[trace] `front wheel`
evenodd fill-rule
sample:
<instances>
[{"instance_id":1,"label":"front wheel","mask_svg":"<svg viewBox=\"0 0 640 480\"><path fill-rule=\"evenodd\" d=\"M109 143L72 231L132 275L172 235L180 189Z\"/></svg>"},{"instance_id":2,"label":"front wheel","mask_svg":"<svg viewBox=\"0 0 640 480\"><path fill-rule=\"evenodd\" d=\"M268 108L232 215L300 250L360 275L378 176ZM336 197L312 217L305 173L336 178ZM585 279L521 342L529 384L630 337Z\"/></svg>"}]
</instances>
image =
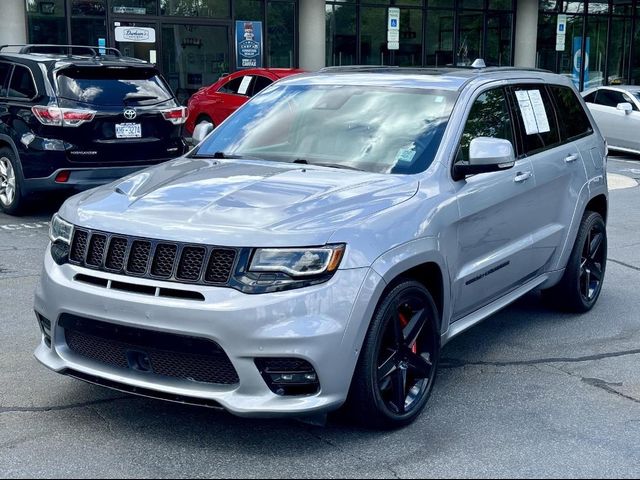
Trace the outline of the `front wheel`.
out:
<instances>
[{"instance_id":1,"label":"front wheel","mask_svg":"<svg viewBox=\"0 0 640 480\"><path fill-rule=\"evenodd\" d=\"M400 283L387 293L378 307L370 326L358 362L350 390L347 407L351 417L363 426L374 428L397 428L407 425L416 419L426 405L434 384L440 350L437 309L429 291L420 283L408 280Z\"/></svg>"},{"instance_id":2,"label":"front wheel","mask_svg":"<svg viewBox=\"0 0 640 480\"><path fill-rule=\"evenodd\" d=\"M602 289L605 273L607 257L607 240L606 225L601 215L597 212L587 211L583 217L573 249L564 274L558 285L544 292L558 308L570 312L583 313L591 310L598 300Z\"/></svg>"}]
</instances>

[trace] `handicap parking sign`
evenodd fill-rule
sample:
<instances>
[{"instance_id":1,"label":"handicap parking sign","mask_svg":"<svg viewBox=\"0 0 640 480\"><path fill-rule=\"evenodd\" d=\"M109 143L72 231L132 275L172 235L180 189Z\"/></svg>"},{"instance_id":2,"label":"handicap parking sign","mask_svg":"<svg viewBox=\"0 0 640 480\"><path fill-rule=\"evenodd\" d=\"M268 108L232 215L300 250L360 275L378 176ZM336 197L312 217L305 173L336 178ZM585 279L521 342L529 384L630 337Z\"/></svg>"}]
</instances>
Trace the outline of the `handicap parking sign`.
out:
<instances>
[{"instance_id":1,"label":"handicap parking sign","mask_svg":"<svg viewBox=\"0 0 640 480\"><path fill-rule=\"evenodd\" d=\"M398 24L398 23L397 19L392 19L390 25L391 23L391 27L396 28L397 28Z\"/></svg>"}]
</instances>

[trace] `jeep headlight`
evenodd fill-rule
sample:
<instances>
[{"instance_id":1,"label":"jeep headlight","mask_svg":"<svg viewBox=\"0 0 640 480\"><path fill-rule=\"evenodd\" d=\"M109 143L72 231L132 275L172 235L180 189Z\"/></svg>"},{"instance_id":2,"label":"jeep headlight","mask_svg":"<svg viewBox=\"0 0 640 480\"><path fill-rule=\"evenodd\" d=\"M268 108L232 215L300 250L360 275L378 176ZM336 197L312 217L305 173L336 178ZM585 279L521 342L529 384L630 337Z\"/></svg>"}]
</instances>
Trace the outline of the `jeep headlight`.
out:
<instances>
[{"instance_id":1,"label":"jeep headlight","mask_svg":"<svg viewBox=\"0 0 640 480\"><path fill-rule=\"evenodd\" d=\"M49 237L52 243L51 248L51 254L54 260L58 265L62 265L68 261L74 226L72 224L64 220L57 214L55 214L50 222Z\"/></svg>"},{"instance_id":2,"label":"jeep headlight","mask_svg":"<svg viewBox=\"0 0 640 480\"><path fill-rule=\"evenodd\" d=\"M239 271L235 278L236 284L242 292L255 294L275 292L300 288L323 283L329 280L337 270L344 255L346 246L342 244L320 247L298 248L260 248L253 250L245 270Z\"/></svg>"},{"instance_id":3,"label":"jeep headlight","mask_svg":"<svg viewBox=\"0 0 640 480\"><path fill-rule=\"evenodd\" d=\"M70 245L73 233L73 225L70 223L64 220L57 214L55 214L52 219L50 224L49 237L52 243L61 242Z\"/></svg>"},{"instance_id":4,"label":"jeep headlight","mask_svg":"<svg viewBox=\"0 0 640 480\"><path fill-rule=\"evenodd\" d=\"M316 248L260 248L255 251L249 268L250 272L262 272L283 273L295 278L315 276L332 273L338 268L345 249L345 245L336 245Z\"/></svg>"}]
</instances>

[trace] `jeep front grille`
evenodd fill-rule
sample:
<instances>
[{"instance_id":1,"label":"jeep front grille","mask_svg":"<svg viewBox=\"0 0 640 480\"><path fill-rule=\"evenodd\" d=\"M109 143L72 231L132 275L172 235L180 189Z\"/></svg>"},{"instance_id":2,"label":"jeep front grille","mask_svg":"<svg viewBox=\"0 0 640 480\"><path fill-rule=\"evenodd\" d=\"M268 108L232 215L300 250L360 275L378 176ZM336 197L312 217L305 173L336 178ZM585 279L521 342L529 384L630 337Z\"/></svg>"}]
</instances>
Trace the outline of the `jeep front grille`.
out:
<instances>
[{"instance_id":1,"label":"jeep front grille","mask_svg":"<svg viewBox=\"0 0 640 480\"><path fill-rule=\"evenodd\" d=\"M155 279L180 283L222 285L228 284L238 256L238 249L210 246L186 244L181 243L114 235L108 233L76 228L74 233L69 260L72 264L92 269L129 276Z\"/></svg>"}]
</instances>

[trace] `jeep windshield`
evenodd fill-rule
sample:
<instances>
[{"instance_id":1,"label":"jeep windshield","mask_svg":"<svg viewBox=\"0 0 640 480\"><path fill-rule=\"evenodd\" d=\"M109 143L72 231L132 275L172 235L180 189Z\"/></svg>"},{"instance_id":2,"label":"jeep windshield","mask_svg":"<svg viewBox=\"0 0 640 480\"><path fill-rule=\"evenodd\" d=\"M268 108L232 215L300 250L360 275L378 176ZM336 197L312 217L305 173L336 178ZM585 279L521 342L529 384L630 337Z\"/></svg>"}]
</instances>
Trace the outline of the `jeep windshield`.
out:
<instances>
[{"instance_id":1,"label":"jeep windshield","mask_svg":"<svg viewBox=\"0 0 640 480\"><path fill-rule=\"evenodd\" d=\"M72 67L60 71L57 76L58 92L59 97L83 103L100 106L152 105L170 101L173 97L169 88L156 70L151 68L103 67Z\"/></svg>"},{"instance_id":2,"label":"jeep windshield","mask_svg":"<svg viewBox=\"0 0 640 480\"><path fill-rule=\"evenodd\" d=\"M235 113L208 137L196 152L195 157L240 158L267 160L361 170L380 173L411 174L424 171L431 165L439 146L458 93L446 90L361 86L302 85L281 85L265 91Z\"/></svg>"}]
</instances>

